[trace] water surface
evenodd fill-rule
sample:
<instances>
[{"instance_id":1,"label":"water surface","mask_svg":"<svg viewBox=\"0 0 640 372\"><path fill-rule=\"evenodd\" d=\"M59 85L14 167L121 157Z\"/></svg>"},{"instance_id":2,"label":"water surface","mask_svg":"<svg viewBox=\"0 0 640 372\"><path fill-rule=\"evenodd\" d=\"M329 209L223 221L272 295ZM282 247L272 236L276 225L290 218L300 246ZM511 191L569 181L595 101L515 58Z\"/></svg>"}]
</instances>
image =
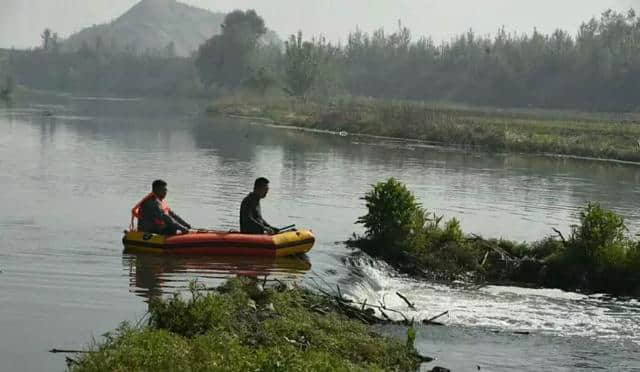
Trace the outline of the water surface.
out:
<instances>
[{"instance_id":1,"label":"water surface","mask_svg":"<svg viewBox=\"0 0 640 372\"><path fill-rule=\"evenodd\" d=\"M136 321L145 314L148 298L184 289L193 277L213 286L229 276L251 274L332 286L337 284L353 298L376 302L380 300L421 319L449 309L449 315L441 320L449 326L419 328L418 346L425 354L439 357L438 364L461 370L507 371L512 370L640 370L640 302L584 295L552 289L527 289L501 286L477 287L413 281L339 243L363 229L353 222L365 212L361 197L371 184L392 176L406 182L429 211L461 219L464 231L518 240L539 240L555 227L567 232L579 209L589 200L597 201L626 217L632 232L638 231L640 179L639 166L585 160L517 155L489 155L409 143L272 128L248 121L203 117L204 103L190 102L59 97L47 97L0 107L0 206L0 315L0 371L64 370L64 357L47 353L48 348L82 348L123 320ZM315 248L304 258L271 260L206 257L173 258L123 254L120 239L129 222L130 207L148 192L150 182L158 177L168 181L171 207L196 227L237 228L239 204L258 175L271 179L271 193L263 202L263 213L273 225L295 224L313 229L318 239ZM398 290L413 300L420 310L412 314L395 294ZM405 336L402 327L386 327L383 331ZM527 331L530 335L515 335L513 331Z\"/></svg>"}]
</instances>

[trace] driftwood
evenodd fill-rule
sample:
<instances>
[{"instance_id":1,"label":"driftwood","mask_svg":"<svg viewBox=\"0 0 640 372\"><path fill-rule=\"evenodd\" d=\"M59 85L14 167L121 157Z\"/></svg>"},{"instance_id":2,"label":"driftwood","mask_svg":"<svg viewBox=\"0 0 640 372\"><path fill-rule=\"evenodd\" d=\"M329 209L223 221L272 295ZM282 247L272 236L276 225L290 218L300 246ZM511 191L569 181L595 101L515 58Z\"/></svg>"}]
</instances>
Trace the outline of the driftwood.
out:
<instances>
[{"instance_id":1,"label":"driftwood","mask_svg":"<svg viewBox=\"0 0 640 372\"><path fill-rule=\"evenodd\" d=\"M403 295L399 292L396 292L397 297L398 296L406 302L409 307L410 308L415 310L416 309L413 303L412 303Z\"/></svg>"},{"instance_id":2,"label":"driftwood","mask_svg":"<svg viewBox=\"0 0 640 372\"><path fill-rule=\"evenodd\" d=\"M478 241L482 243L486 247L492 250L500 255L503 261L517 261L517 259L511 256L508 252L496 245L480 236L476 234L471 234L472 238L468 240L474 241ZM482 265L486 260L486 256L484 257Z\"/></svg>"},{"instance_id":3,"label":"driftwood","mask_svg":"<svg viewBox=\"0 0 640 372\"><path fill-rule=\"evenodd\" d=\"M97 351L78 350L68 349L60 349L54 348L48 351L51 353L93 353Z\"/></svg>"},{"instance_id":4,"label":"driftwood","mask_svg":"<svg viewBox=\"0 0 640 372\"><path fill-rule=\"evenodd\" d=\"M436 322L434 321L437 319L449 313L449 311L445 311L441 313L428 319L422 320L423 324L439 325L443 325L442 323Z\"/></svg>"},{"instance_id":5,"label":"driftwood","mask_svg":"<svg viewBox=\"0 0 640 372\"><path fill-rule=\"evenodd\" d=\"M315 289L323 295L335 309L351 318L357 319L367 324L374 324L387 323L407 325L409 326L414 324L414 318L410 318L401 311L387 307L384 295L381 300L378 300L378 305L369 303L365 300L361 302L350 299L344 297L340 287L336 285L337 293L331 293L316 282L314 278L310 278L315 285ZM435 320L447 314L448 310L433 317L421 321L422 324L431 325L444 325L441 323L435 322ZM396 291L396 295L404 300L411 309L416 309L415 305L405 296ZM323 314L327 312L327 309L322 309L320 305L311 305L310 309ZM393 320L389 314L391 313L396 314L402 317L402 320ZM375 309L379 312L382 317L375 316Z\"/></svg>"},{"instance_id":6,"label":"driftwood","mask_svg":"<svg viewBox=\"0 0 640 372\"><path fill-rule=\"evenodd\" d=\"M560 238L564 246L568 245L567 244L566 240L562 233L562 232L555 228L552 228L552 229Z\"/></svg>"}]
</instances>

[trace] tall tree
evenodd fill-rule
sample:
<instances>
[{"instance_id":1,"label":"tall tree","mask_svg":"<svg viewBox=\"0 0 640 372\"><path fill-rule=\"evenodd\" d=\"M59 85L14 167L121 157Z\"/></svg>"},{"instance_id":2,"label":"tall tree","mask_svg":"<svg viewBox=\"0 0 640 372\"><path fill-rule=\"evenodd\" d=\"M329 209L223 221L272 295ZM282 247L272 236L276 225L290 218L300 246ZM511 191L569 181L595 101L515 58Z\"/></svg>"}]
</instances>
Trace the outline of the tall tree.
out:
<instances>
[{"instance_id":1,"label":"tall tree","mask_svg":"<svg viewBox=\"0 0 640 372\"><path fill-rule=\"evenodd\" d=\"M253 10L243 11L237 10L227 14L221 27L222 33L213 37L200 46L195 62L202 80L207 86L214 83L225 86L238 87L250 74L249 68L250 56L258 45L260 37L266 33L266 28L263 19Z\"/></svg>"},{"instance_id":2,"label":"tall tree","mask_svg":"<svg viewBox=\"0 0 640 372\"><path fill-rule=\"evenodd\" d=\"M302 32L298 31L297 35L291 35L288 41L285 42L285 82L286 86L284 89L289 95L296 96L304 96L308 94L316 81L323 55L322 52L326 45L323 39L319 40L305 41L302 40Z\"/></svg>"},{"instance_id":3,"label":"tall tree","mask_svg":"<svg viewBox=\"0 0 640 372\"><path fill-rule=\"evenodd\" d=\"M49 50L49 49L51 45L52 33L51 29L47 28L46 27L41 35L42 43L42 48L45 50Z\"/></svg>"}]
</instances>

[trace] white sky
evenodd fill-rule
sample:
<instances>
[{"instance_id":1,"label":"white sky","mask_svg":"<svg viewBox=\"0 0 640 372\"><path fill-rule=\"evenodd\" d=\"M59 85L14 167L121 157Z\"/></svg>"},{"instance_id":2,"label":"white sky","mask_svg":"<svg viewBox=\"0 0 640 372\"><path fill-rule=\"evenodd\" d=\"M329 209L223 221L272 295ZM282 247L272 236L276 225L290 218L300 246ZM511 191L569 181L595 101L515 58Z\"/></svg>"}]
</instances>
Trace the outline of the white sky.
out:
<instances>
[{"instance_id":1,"label":"white sky","mask_svg":"<svg viewBox=\"0 0 640 372\"><path fill-rule=\"evenodd\" d=\"M370 31L381 26L390 31L395 30L399 19L410 28L415 36L431 36L437 41L448 39L471 28L481 34L493 33L503 24L508 31L530 32L534 26L543 32L549 32L559 27L575 34L580 23L598 15L608 8L625 11L632 7L640 10L640 0L314 0L181 0L185 3L216 11L229 11L235 9L255 9L265 20L268 27L275 30L282 38L301 29L307 36L322 34L332 41L344 41L347 34L358 26L365 31ZM39 35L45 27L49 27L64 37L85 27L110 21L135 4L139 0L0 0L0 47L30 47L39 44Z\"/></svg>"}]
</instances>

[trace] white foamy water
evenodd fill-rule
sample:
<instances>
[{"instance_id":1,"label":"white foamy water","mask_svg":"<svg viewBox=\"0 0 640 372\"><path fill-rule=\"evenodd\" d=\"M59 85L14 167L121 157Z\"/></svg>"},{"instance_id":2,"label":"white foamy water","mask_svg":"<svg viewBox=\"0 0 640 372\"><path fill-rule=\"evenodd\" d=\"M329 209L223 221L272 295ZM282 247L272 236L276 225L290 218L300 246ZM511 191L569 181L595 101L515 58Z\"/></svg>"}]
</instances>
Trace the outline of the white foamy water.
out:
<instances>
[{"instance_id":1,"label":"white foamy water","mask_svg":"<svg viewBox=\"0 0 640 372\"><path fill-rule=\"evenodd\" d=\"M386 306L404 312L409 318L426 319L445 311L450 313L439 320L450 325L470 326L503 331L522 331L566 337L591 337L603 340L630 341L640 346L640 303L636 300L613 300L603 296L589 296L557 289L535 289L507 286L466 287L462 285L447 285L414 280L400 275L389 276L393 270L386 265L379 263L372 265L366 260L351 260L357 267L358 274L363 277L362 281L351 287L349 293L352 299L376 304L380 300L384 299ZM406 295L418 310L414 312L396 293ZM395 318L403 319L396 313Z\"/></svg>"}]
</instances>

